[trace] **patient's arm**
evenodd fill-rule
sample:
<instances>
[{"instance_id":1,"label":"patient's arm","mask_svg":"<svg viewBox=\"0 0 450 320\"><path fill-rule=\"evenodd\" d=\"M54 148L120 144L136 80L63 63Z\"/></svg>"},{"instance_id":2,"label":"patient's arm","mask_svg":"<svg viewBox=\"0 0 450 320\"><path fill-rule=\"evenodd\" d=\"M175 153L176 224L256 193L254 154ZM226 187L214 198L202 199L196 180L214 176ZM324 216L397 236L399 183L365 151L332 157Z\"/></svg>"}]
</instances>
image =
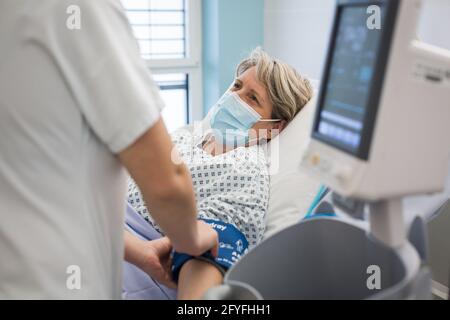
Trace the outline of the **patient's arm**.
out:
<instances>
[{"instance_id":1,"label":"patient's arm","mask_svg":"<svg viewBox=\"0 0 450 320\"><path fill-rule=\"evenodd\" d=\"M212 264L198 259L191 259L182 266L179 276L178 285L178 300L200 300L209 289L222 283L223 277L220 271Z\"/></svg>"}]
</instances>

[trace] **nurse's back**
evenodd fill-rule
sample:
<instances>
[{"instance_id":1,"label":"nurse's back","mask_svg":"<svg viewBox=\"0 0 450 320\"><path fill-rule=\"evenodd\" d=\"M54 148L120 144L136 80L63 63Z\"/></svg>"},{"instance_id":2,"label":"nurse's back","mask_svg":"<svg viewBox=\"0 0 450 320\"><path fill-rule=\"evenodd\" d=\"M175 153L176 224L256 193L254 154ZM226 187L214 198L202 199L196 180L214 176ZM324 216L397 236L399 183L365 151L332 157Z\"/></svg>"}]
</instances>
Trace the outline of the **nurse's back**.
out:
<instances>
[{"instance_id":1,"label":"nurse's back","mask_svg":"<svg viewBox=\"0 0 450 320\"><path fill-rule=\"evenodd\" d=\"M189 173L184 164L174 163L171 159L173 146L160 114L163 104L140 53L119 0L1 0L0 5L0 287L0 298L121 298L121 268L124 251L123 215L125 208L126 168L140 188L147 202L152 205L154 218L165 231L174 249L197 257L210 249L215 253L218 247L217 234L208 224L196 220L195 198ZM155 243L154 250L140 250L154 245L143 242L126 233L125 258L160 280L168 280L166 272L153 263L165 257L165 251ZM146 265L146 252L153 253L151 265Z\"/></svg>"},{"instance_id":2,"label":"nurse's back","mask_svg":"<svg viewBox=\"0 0 450 320\"><path fill-rule=\"evenodd\" d=\"M125 195L125 172L115 154L126 148L158 119L161 103L153 87L143 88L142 83L150 83L144 67L136 62L139 54L118 1L2 0L0 4L0 262L0 298L121 298L121 261L123 257L122 227ZM66 24L71 15L65 11L73 3L78 3L81 10L81 29L69 29Z\"/></svg>"}]
</instances>

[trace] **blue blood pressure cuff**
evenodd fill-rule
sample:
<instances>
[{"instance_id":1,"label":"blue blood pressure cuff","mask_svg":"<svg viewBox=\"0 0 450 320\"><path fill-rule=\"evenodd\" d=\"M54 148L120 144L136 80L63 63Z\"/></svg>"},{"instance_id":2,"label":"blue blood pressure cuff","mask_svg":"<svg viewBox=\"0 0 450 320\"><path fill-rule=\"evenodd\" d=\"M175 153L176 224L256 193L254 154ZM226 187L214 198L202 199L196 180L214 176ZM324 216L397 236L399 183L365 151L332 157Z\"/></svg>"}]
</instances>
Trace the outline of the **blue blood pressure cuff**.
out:
<instances>
[{"instance_id":1,"label":"blue blood pressure cuff","mask_svg":"<svg viewBox=\"0 0 450 320\"><path fill-rule=\"evenodd\" d=\"M173 253L172 270L172 276L175 281L178 282L179 273L183 265L188 261L194 258L208 262L216 266L223 275L236 261L238 261L247 250L249 245L245 236L237 228L230 224L215 220L200 219L211 226L218 234L219 242L218 258L214 258L211 252L207 252L201 256L195 257L185 254L179 253L175 251Z\"/></svg>"}]
</instances>

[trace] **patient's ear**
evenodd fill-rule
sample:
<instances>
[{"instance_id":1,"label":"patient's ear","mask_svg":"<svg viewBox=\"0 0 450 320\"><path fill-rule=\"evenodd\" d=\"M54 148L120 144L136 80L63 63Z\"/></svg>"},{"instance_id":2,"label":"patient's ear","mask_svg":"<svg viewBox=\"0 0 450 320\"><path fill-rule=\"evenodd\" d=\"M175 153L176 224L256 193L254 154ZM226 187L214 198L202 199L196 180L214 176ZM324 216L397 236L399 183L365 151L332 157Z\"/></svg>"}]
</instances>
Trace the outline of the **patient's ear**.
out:
<instances>
[{"instance_id":1,"label":"patient's ear","mask_svg":"<svg viewBox=\"0 0 450 320\"><path fill-rule=\"evenodd\" d=\"M287 127L288 123L286 120L283 120L278 123L279 127L280 128L278 128L280 132L284 130Z\"/></svg>"},{"instance_id":2,"label":"patient's ear","mask_svg":"<svg viewBox=\"0 0 450 320\"><path fill-rule=\"evenodd\" d=\"M269 138L272 139L274 138L285 129L287 125L287 121L283 120L282 121L276 122L272 124L272 127L270 131L269 129Z\"/></svg>"}]
</instances>

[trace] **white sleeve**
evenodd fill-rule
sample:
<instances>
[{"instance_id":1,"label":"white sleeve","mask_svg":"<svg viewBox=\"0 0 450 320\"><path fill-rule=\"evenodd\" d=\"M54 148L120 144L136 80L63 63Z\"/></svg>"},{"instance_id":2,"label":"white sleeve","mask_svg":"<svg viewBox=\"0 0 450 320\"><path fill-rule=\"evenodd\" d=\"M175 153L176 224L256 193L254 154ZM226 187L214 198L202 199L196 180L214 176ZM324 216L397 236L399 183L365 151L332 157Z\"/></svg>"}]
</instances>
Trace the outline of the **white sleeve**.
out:
<instances>
[{"instance_id":1,"label":"white sleeve","mask_svg":"<svg viewBox=\"0 0 450 320\"><path fill-rule=\"evenodd\" d=\"M91 128L102 142L106 144L113 153L118 153L125 149L150 128L159 120L163 104L156 86L145 63L141 57L138 46L119 0L81 0L77 1L61 1L56 5L52 14L54 18L48 22L48 38L45 42L49 47L57 66L61 71L83 115ZM80 9L81 30L72 30L66 26L67 20L70 16L67 12L67 7L72 4L77 5Z\"/></svg>"}]
</instances>

